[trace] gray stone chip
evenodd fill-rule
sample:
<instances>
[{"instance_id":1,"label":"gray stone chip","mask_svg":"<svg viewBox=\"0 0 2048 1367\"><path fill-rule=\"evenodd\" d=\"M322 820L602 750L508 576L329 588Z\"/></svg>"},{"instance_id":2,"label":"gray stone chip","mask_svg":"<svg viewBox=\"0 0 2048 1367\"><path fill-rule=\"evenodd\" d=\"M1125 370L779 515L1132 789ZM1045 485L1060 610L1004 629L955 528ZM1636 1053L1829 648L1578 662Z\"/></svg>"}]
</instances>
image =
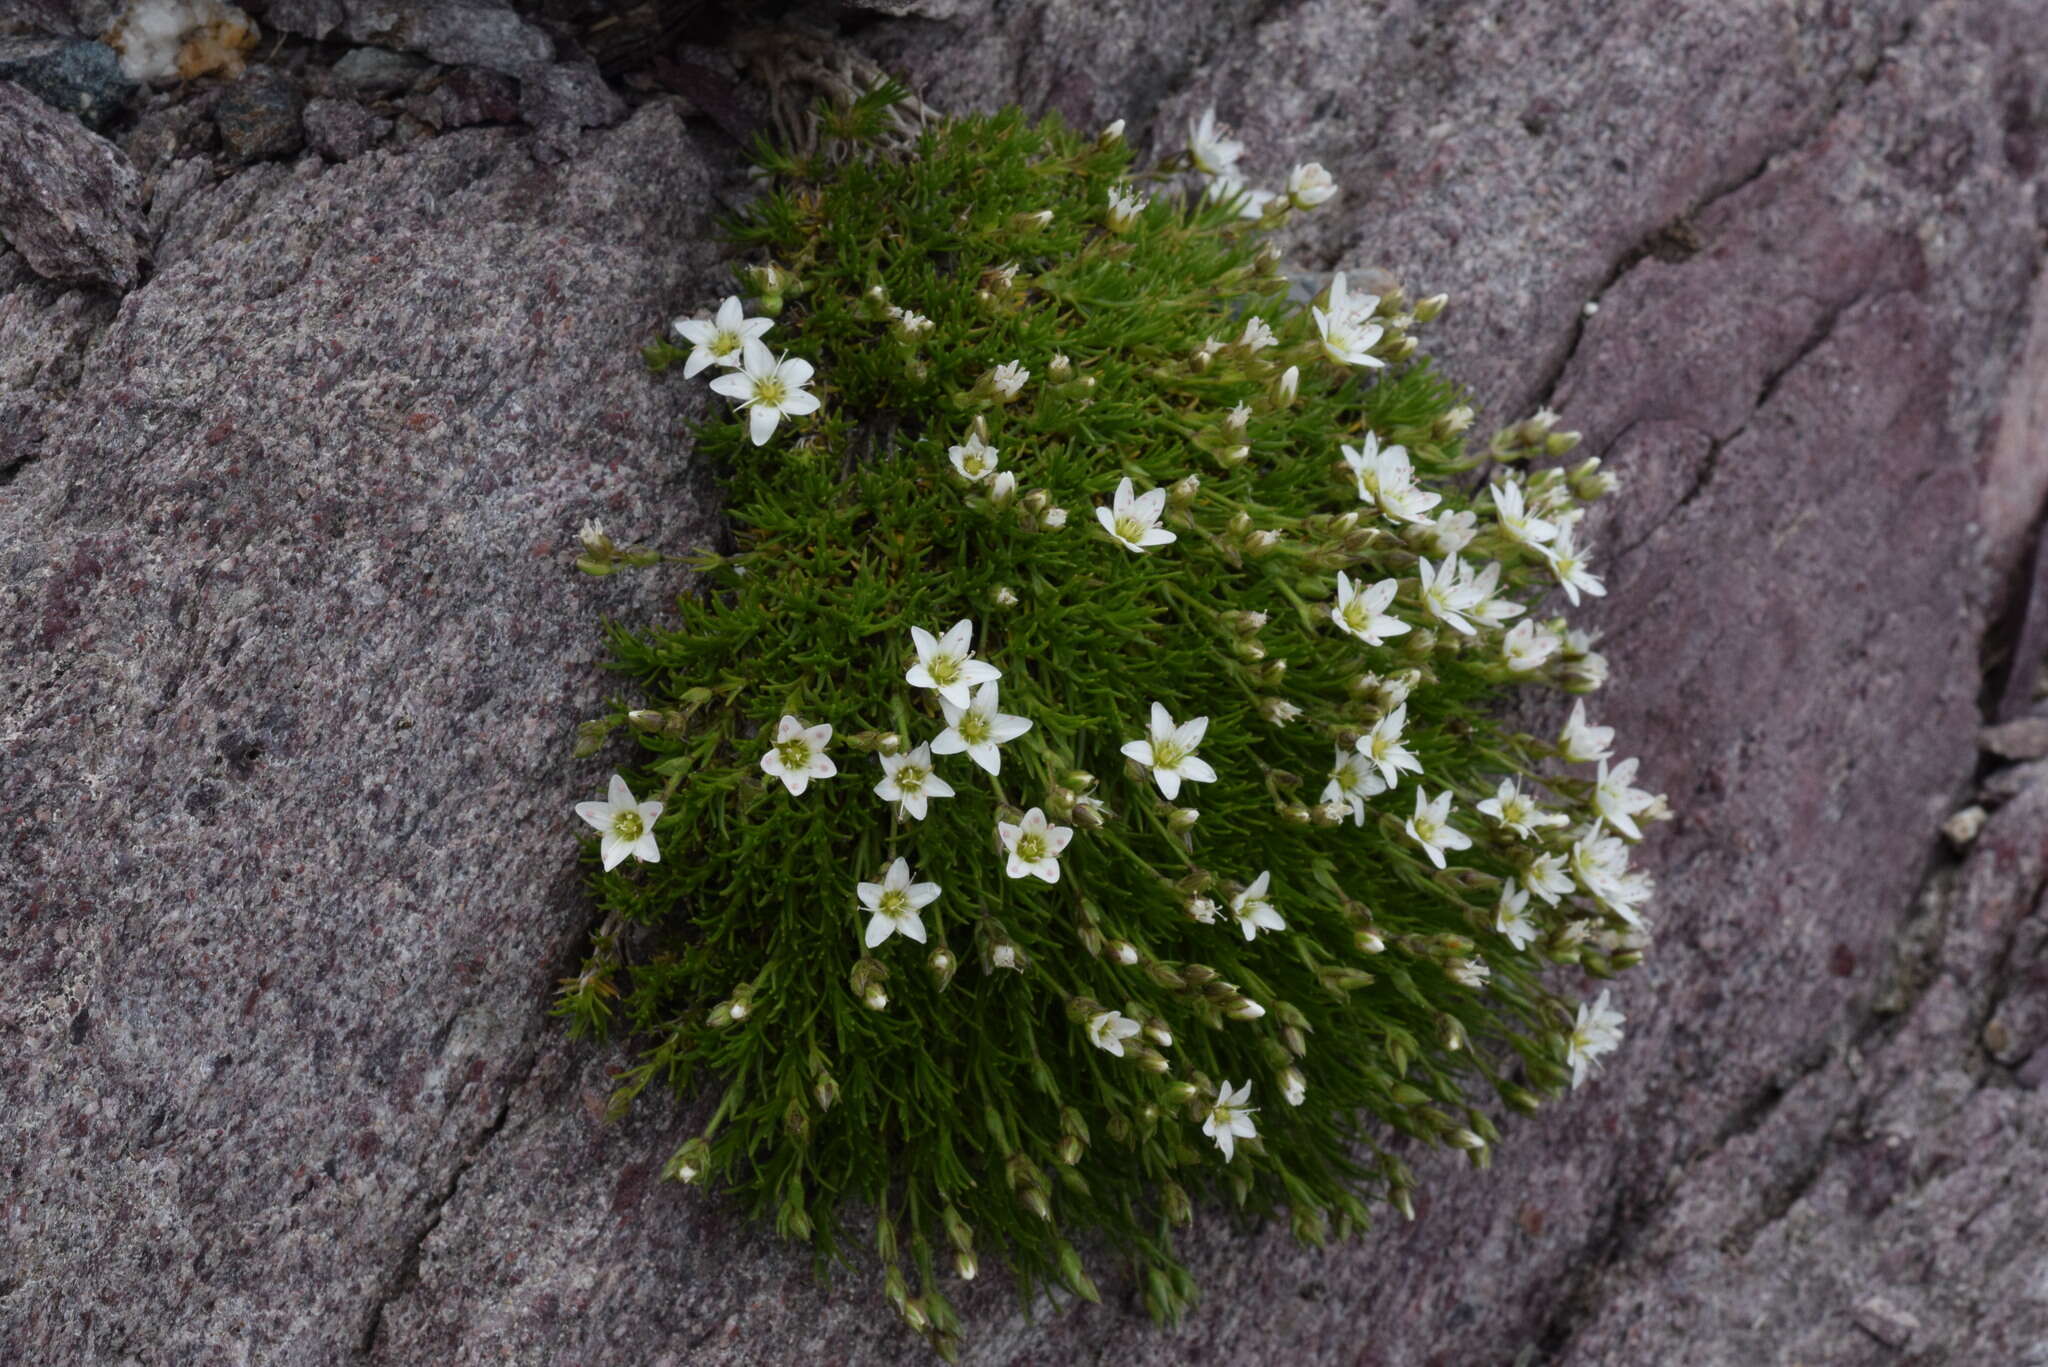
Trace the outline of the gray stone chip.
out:
<instances>
[{"instance_id":1,"label":"gray stone chip","mask_svg":"<svg viewBox=\"0 0 2048 1367\"><path fill-rule=\"evenodd\" d=\"M0 80L0 205L0 233L36 273L50 279L128 289L137 282L146 251L137 195L139 177L123 153L69 116L59 113L12 81Z\"/></svg>"}]
</instances>

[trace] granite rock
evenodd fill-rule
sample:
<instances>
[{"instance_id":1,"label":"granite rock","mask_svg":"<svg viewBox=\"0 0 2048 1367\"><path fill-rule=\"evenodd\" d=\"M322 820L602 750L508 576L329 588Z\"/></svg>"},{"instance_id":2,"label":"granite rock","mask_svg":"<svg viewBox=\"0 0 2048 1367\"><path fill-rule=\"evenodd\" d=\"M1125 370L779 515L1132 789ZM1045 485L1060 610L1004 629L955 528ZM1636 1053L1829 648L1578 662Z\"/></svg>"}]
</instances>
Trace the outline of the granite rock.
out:
<instances>
[{"instance_id":1,"label":"granite rock","mask_svg":"<svg viewBox=\"0 0 2048 1367\"><path fill-rule=\"evenodd\" d=\"M259 68L231 85L214 105L214 116L225 152L232 160L244 164L290 156L303 148L305 139L301 119L305 103L304 94L286 76Z\"/></svg>"},{"instance_id":2,"label":"granite rock","mask_svg":"<svg viewBox=\"0 0 2048 1367\"><path fill-rule=\"evenodd\" d=\"M325 39L337 33L353 42L418 54L448 66L473 66L516 76L555 57L555 45L543 28L522 15L505 0L272 0L265 15L267 27L316 39Z\"/></svg>"},{"instance_id":3,"label":"granite rock","mask_svg":"<svg viewBox=\"0 0 2048 1367\"><path fill-rule=\"evenodd\" d=\"M1280 6L1052 1L861 24L856 41L942 108L1024 101L1163 149L1209 103L1240 123L1258 181L1320 158L1347 193L1290 231L1305 269L1383 265L1454 301L1427 341L1494 420L1553 404L1629 482L1596 519L1614 682L1597 703L1680 813L1649 847L1663 886L1655 953L1617 988L1630 1040L1598 1081L1512 1132L1488 1173L1429 1159L1418 1218L1322 1253L1207 1211L1183 1246L1208 1297L1177 1330L1152 1329L1120 1276L1100 1276L1106 1303L1026 1317L996 1274L962 1290L975 1363L1275 1361L1355 1364L2024 1362L2048 1336L2041 1245L2048 786L2016 784L1958 862L1937 832L1971 792L1983 634L2039 508L2040 473L2001 436L2036 420L2048 103L2048 33L2028 0L1670 5L1311 0ZM0 1237L25 1269L0 1285L0 1338L38 1361L897 1363L916 1352L860 1274L820 1292L807 1263L724 1201L654 1180L692 1112L656 1102L604 1124L607 1077L624 1055L564 1040L544 1009L587 928L568 813L608 770L564 761L569 727L602 696L592 610L643 621L687 581L667 570L590 582L563 573L581 517L678 547L714 533L708 484L679 435L702 391L639 374L631 348L721 287L709 226L743 159L658 105L569 141L470 128L334 167L315 159L164 180L152 205L157 274L115 309L0 260L0 757L0 898L21 910L0 952ZM274 0L270 23L348 32L407 5Z\"/></svg>"},{"instance_id":4,"label":"granite rock","mask_svg":"<svg viewBox=\"0 0 2048 1367\"><path fill-rule=\"evenodd\" d=\"M373 115L353 101L318 98L308 101L302 118L307 144L331 161L347 161L364 154L392 130L391 120Z\"/></svg>"},{"instance_id":5,"label":"granite rock","mask_svg":"<svg viewBox=\"0 0 2048 1367\"><path fill-rule=\"evenodd\" d=\"M0 80L0 165L8 169L0 181L0 234L35 272L49 279L126 289L137 282L146 256L137 201L138 176L122 153L69 116L57 112L12 81Z\"/></svg>"},{"instance_id":6,"label":"granite rock","mask_svg":"<svg viewBox=\"0 0 2048 1367\"><path fill-rule=\"evenodd\" d=\"M12 80L54 107L75 115L95 130L101 128L121 110L136 86L123 74L117 54L102 42L72 39L16 37L0 39L0 79Z\"/></svg>"}]
</instances>

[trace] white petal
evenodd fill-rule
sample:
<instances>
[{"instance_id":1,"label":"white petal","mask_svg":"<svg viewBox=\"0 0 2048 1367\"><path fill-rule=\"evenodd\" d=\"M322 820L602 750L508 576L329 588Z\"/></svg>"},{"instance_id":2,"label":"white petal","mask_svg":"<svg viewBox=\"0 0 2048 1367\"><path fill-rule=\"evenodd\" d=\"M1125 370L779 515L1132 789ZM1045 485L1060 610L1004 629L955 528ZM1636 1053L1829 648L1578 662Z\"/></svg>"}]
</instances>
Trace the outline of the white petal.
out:
<instances>
[{"instance_id":1,"label":"white petal","mask_svg":"<svg viewBox=\"0 0 2048 1367\"><path fill-rule=\"evenodd\" d=\"M790 386L800 388L808 384L815 372L814 368L810 362L800 357L786 356L779 362L779 374L784 383Z\"/></svg>"},{"instance_id":2,"label":"white petal","mask_svg":"<svg viewBox=\"0 0 2048 1367\"><path fill-rule=\"evenodd\" d=\"M734 331L740 326L745 317L742 302L737 296L727 296L720 306L716 316L716 327L721 330Z\"/></svg>"},{"instance_id":3,"label":"white petal","mask_svg":"<svg viewBox=\"0 0 2048 1367\"><path fill-rule=\"evenodd\" d=\"M1176 799L1180 788L1181 776L1175 770L1155 767L1152 774L1163 795L1169 800Z\"/></svg>"},{"instance_id":4,"label":"white petal","mask_svg":"<svg viewBox=\"0 0 2048 1367\"><path fill-rule=\"evenodd\" d=\"M926 932L921 917L914 910L904 914L897 919L896 928L899 933L916 942L922 944L926 942Z\"/></svg>"},{"instance_id":5,"label":"white petal","mask_svg":"<svg viewBox=\"0 0 2048 1367\"><path fill-rule=\"evenodd\" d=\"M896 929L895 923L886 915L876 912L871 918L867 926L864 938L865 947L872 949L883 943Z\"/></svg>"},{"instance_id":6,"label":"white petal","mask_svg":"<svg viewBox=\"0 0 2048 1367\"><path fill-rule=\"evenodd\" d=\"M1150 768L1154 761L1154 753L1151 743L1145 739L1125 743L1120 748L1120 753L1137 763Z\"/></svg>"},{"instance_id":7,"label":"white petal","mask_svg":"<svg viewBox=\"0 0 2048 1367\"><path fill-rule=\"evenodd\" d=\"M780 406L783 413L790 416L805 416L817 411L821 406L821 400L814 394L807 390L796 389L787 393Z\"/></svg>"},{"instance_id":8,"label":"white petal","mask_svg":"<svg viewBox=\"0 0 2048 1367\"><path fill-rule=\"evenodd\" d=\"M1190 781L1201 782L1216 782L1217 775L1212 766L1198 757L1190 755L1184 759L1178 767L1181 777Z\"/></svg>"},{"instance_id":9,"label":"white petal","mask_svg":"<svg viewBox=\"0 0 2048 1367\"><path fill-rule=\"evenodd\" d=\"M659 849L654 832L650 829L643 832L642 836L632 845L630 851L633 856L645 862L657 864L660 860Z\"/></svg>"},{"instance_id":10,"label":"white petal","mask_svg":"<svg viewBox=\"0 0 2048 1367\"><path fill-rule=\"evenodd\" d=\"M691 352L684 365L683 374L684 379L692 378L713 363L715 359L708 350L699 347Z\"/></svg>"},{"instance_id":11,"label":"white petal","mask_svg":"<svg viewBox=\"0 0 2048 1367\"><path fill-rule=\"evenodd\" d=\"M623 777L615 773L610 779L608 795L611 805L616 809L627 809L634 806L635 799Z\"/></svg>"},{"instance_id":12,"label":"white petal","mask_svg":"<svg viewBox=\"0 0 2048 1367\"><path fill-rule=\"evenodd\" d=\"M608 872L612 870L627 857L632 844L613 834L608 833L601 839L601 859L604 870Z\"/></svg>"},{"instance_id":13,"label":"white petal","mask_svg":"<svg viewBox=\"0 0 2048 1367\"><path fill-rule=\"evenodd\" d=\"M755 389L754 381L745 374L737 372L730 372L714 377L708 384L713 392L743 402L751 400Z\"/></svg>"},{"instance_id":14,"label":"white petal","mask_svg":"<svg viewBox=\"0 0 2048 1367\"><path fill-rule=\"evenodd\" d=\"M612 805L606 802L594 801L586 801L576 804L575 809L577 816L601 832L609 830L614 812Z\"/></svg>"},{"instance_id":15,"label":"white petal","mask_svg":"<svg viewBox=\"0 0 2048 1367\"><path fill-rule=\"evenodd\" d=\"M749 429L753 444L757 446L765 445L772 435L780 416L779 411L762 405L756 405L751 409Z\"/></svg>"}]
</instances>

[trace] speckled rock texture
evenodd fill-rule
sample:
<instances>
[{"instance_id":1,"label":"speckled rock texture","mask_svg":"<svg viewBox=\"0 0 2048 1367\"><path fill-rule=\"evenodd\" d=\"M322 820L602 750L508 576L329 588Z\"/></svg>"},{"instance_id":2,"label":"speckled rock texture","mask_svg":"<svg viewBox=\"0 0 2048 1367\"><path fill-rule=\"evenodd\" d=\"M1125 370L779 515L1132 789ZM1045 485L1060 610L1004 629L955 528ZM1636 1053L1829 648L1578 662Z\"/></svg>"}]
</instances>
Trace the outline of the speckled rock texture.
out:
<instances>
[{"instance_id":1,"label":"speckled rock texture","mask_svg":"<svg viewBox=\"0 0 2048 1367\"><path fill-rule=\"evenodd\" d=\"M1323 159L1348 192L1294 232L1306 268L1383 266L1455 300L1430 342L1495 420L1549 404L1629 481L1592 530L1612 592L1596 611L1616 673L1600 704L1681 814L1651 845L1663 889L1656 952L1617 988L1630 1039L1604 1077L1512 1134L1490 1173L1431 1162L1419 1218L1323 1253L1209 1211L1189 1244L1208 1300L1176 1331L1154 1330L1113 1273L1102 1306L1023 1316L995 1275L963 1294L975 1363L1652 1364L2048 1364L2048 1246L2039 1157L2048 1141L2048 788L2037 761L1983 779L1991 819L1959 855L1938 832L1978 791L1980 698L2048 490L2048 291L2038 284L2048 204L2048 17L2027 0L1713 5L1304 1L1283 6L1055 1L862 20L852 40L946 109L1022 101L1165 148L1206 104L1237 123L1267 184L1299 157ZM0 822L0 1078L0 1339L32 1362L897 1363L918 1353L859 1275L831 1289L730 1204L654 1180L690 1109L656 1103L604 1124L606 1074L622 1055L565 1041L544 1013L586 930L569 809L607 770L566 761L569 728L602 698L592 610L645 619L686 581L666 571L591 581L565 572L579 519L679 547L715 534L715 504L683 438L694 391L639 374L633 346L721 289L711 223L744 167L711 125L658 101L593 132L470 127L358 154L228 169L196 155L153 163L147 215L156 271L128 293L58 286L0 250Z\"/></svg>"},{"instance_id":2,"label":"speckled rock texture","mask_svg":"<svg viewBox=\"0 0 2048 1367\"><path fill-rule=\"evenodd\" d=\"M41 276L58 281L125 288L136 283L145 254L138 208L136 171L119 150L84 127L75 116L57 111L13 81L0 80L0 236Z\"/></svg>"}]
</instances>

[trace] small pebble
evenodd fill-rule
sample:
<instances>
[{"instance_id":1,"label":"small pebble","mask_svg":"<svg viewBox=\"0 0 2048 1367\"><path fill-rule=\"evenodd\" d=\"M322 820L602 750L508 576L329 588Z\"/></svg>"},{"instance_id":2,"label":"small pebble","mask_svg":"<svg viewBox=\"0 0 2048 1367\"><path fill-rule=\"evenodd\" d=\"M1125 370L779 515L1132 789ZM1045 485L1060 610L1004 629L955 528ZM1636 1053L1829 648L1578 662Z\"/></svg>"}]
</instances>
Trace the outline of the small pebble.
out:
<instances>
[{"instance_id":1,"label":"small pebble","mask_svg":"<svg viewBox=\"0 0 2048 1367\"><path fill-rule=\"evenodd\" d=\"M1980 749L2010 760L2030 760L2048 757L2048 717L2028 716L2004 723L1983 728L1980 733Z\"/></svg>"},{"instance_id":2,"label":"small pebble","mask_svg":"<svg viewBox=\"0 0 2048 1367\"><path fill-rule=\"evenodd\" d=\"M1969 845L1980 832L1987 819L1988 813L1984 807L1973 804L1956 812L1942 824L1941 832L1954 847L1959 850Z\"/></svg>"}]
</instances>

